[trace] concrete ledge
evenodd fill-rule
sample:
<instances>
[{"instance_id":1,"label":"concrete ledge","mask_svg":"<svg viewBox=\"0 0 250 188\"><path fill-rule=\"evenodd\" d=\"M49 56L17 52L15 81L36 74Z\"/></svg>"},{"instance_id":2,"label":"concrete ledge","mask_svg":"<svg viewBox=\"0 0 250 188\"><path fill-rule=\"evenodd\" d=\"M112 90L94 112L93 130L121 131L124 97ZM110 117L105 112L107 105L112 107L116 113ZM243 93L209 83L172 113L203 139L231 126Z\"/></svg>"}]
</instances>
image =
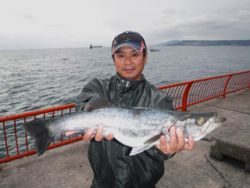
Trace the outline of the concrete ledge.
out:
<instances>
[{"instance_id":1,"label":"concrete ledge","mask_svg":"<svg viewBox=\"0 0 250 188\"><path fill-rule=\"evenodd\" d=\"M223 160L224 156L228 156L241 161L245 163L245 170L248 172L250 172L250 149L249 147L245 147L241 145L236 142L235 143L231 142L223 142L223 140L219 139L216 139L216 144L212 146L211 145L210 154L211 156L219 160Z\"/></svg>"}]
</instances>

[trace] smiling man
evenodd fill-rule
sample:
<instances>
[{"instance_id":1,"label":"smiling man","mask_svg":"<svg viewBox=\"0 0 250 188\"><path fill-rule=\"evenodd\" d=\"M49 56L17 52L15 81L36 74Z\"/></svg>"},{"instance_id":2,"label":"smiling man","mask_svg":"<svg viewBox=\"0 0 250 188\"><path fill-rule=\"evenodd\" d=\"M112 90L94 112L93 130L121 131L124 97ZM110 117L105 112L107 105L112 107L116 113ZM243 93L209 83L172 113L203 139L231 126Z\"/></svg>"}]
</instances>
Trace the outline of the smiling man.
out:
<instances>
[{"instance_id":1,"label":"smiling man","mask_svg":"<svg viewBox=\"0 0 250 188\"><path fill-rule=\"evenodd\" d=\"M138 80L142 79L142 73L145 65L147 61L147 52L146 45L144 39L138 34L140 33L130 32L126 32L122 34L117 36L113 41L112 46L112 55L116 70L116 71L121 77L132 80Z\"/></svg>"},{"instance_id":2,"label":"smiling man","mask_svg":"<svg viewBox=\"0 0 250 188\"><path fill-rule=\"evenodd\" d=\"M113 58L115 63L115 67L118 74L123 77L128 79L129 80L140 80L142 77L141 72L143 71L145 63L146 63L146 58L144 57L144 53L141 51L136 51L136 50L129 47L124 46L119 49L114 53Z\"/></svg>"},{"instance_id":3,"label":"smiling man","mask_svg":"<svg viewBox=\"0 0 250 188\"><path fill-rule=\"evenodd\" d=\"M182 130L172 127L170 130L170 141L167 143L165 137L161 135L160 144L154 147L134 156L129 156L131 148L123 145L113 138L112 134L103 137L103 131L101 126L96 130L90 129L83 135L83 140L90 141L88 156L92 168L94 173L94 177L91 188L154 188L157 183L164 173L164 160L169 159L175 153L185 149L190 150L195 146L192 138L185 142ZM124 107L128 108L137 107L146 107L159 108L173 110L172 101L167 94L161 91L147 81L142 73L147 60L147 47L144 38L137 32L128 31L120 34L115 37L112 43L112 49L111 47L113 61L116 69L116 75L107 80L94 79L85 86L78 98L77 109L82 111L90 100L97 98L102 98L119 107Z\"/></svg>"}]
</instances>

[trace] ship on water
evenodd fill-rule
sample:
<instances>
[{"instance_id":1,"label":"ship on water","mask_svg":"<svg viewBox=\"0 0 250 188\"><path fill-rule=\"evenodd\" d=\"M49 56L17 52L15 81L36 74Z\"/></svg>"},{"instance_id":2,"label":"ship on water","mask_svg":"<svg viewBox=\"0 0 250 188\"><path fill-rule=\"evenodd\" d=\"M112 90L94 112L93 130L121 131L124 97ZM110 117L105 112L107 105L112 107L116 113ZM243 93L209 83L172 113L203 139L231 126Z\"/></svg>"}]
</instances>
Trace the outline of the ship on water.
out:
<instances>
[{"instance_id":1,"label":"ship on water","mask_svg":"<svg viewBox=\"0 0 250 188\"><path fill-rule=\"evenodd\" d=\"M92 45L91 43L89 47L90 49L95 48L101 48L103 46L99 45Z\"/></svg>"},{"instance_id":2,"label":"ship on water","mask_svg":"<svg viewBox=\"0 0 250 188\"><path fill-rule=\"evenodd\" d=\"M149 48L150 52L159 52L161 50L154 48L150 48L150 50Z\"/></svg>"}]
</instances>

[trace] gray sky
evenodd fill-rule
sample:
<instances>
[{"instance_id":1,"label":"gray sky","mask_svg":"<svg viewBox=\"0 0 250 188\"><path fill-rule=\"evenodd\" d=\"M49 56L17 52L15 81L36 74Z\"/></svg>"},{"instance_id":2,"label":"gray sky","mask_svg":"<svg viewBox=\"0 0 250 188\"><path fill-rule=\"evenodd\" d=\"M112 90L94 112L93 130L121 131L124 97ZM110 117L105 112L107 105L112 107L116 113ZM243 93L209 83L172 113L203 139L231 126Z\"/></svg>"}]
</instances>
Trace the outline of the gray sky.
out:
<instances>
[{"instance_id":1,"label":"gray sky","mask_svg":"<svg viewBox=\"0 0 250 188\"><path fill-rule=\"evenodd\" d=\"M88 47L90 43L97 45L110 46L111 42L115 35L126 30L131 30L140 32L145 38L148 45L150 45L177 39L181 40L186 39L194 40L205 39L214 39L218 40L229 39L250 39L250 0L149 0L0 0L0 49L40 48Z\"/></svg>"}]
</instances>

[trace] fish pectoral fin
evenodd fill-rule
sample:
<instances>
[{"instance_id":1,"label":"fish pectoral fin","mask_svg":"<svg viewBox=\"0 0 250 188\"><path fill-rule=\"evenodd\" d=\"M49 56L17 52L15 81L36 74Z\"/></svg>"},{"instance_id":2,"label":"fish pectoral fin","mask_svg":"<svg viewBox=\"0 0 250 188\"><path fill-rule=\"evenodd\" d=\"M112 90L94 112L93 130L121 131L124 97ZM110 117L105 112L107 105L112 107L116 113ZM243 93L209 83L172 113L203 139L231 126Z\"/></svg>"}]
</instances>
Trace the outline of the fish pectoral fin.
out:
<instances>
[{"instance_id":1,"label":"fish pectoral fin","mask_svg":"<svg viewBox=\"0 0 250 188\"><path fill-rule=\"evenodd\" d=\"M138 154L147 150L154 146L157 142L162 134L162 133L158 134L157 134L150 138L146 140L143 144L144 144L143 146L133 147L129 155L132 156Z\"/></svg>"},{"instance_id":2,"label":"fish pectoral fin","mask_svg":"<svg viewBox=\"0 0 250 188\"><path fill-rule=\"evenodd\" d=\"M156 135L155 135L144 142L145 145L151 144L156 142L156 141L160 139L160 136L163 134L161 133Z\"/></svg>"}]
</instances>

